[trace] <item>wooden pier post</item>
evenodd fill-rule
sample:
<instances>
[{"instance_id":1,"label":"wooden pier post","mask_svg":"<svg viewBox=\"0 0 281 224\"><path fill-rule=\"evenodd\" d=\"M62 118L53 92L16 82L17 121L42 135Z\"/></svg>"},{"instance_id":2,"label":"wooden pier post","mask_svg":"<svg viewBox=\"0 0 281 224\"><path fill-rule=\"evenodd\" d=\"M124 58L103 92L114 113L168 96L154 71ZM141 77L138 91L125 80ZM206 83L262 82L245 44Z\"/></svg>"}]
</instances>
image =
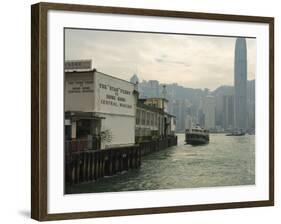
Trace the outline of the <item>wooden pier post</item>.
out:
<instances>
[{"instance_id":1,"label":"wooden pier post","mask_svg":"<svg viewBox=\"0 0 281 224\"><path fill-rule=\"evenodd\" d=\"M101 152L101 177L104 177L105 171L105 157L104 152Z\"/></svg>"},{"instance_id":2,"label":"wooden pier post","mask_svg":"<svg viewBox=\"0 0 281 224\"><path fill-rule=\"evenodd\" d=\"M81 155L77 154L76 159L76 181L74 182L79 183L80 179L80 156Z\"/></svg>"},{"instance_id":3,"label":"wooden pier post","mask_svg":"<svg viewBox=\"0 0 281 224\"><path fill-rule=\"evenodd\" d=\"M96 153L95 160L95 180L98 179L99 175L98 177L99 167L99 155L100 154Z\"/></svg>"},{"instance_id":4,"label":"wooden pier post","mask_svg":"<svg viewBox=\"0 0 281 224\"><path fill-rule=\"evenodd\" d=\"M86 181L86 177L87 163L87 155L84 151L82 154L82 176L81 174L82 178L82 182L85 182Z\"/></svg>"}]
</instances>

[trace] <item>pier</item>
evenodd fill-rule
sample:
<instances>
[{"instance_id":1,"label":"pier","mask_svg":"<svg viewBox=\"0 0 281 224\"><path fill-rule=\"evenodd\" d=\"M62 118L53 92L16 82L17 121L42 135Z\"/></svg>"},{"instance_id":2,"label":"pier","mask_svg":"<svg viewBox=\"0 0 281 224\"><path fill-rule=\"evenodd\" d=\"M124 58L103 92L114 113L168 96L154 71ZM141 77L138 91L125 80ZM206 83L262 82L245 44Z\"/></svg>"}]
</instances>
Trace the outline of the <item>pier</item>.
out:
<instances>
[{"instance_id":1,"label":"pier","mask_svg":"<svg viewBox=\"0 0 281 224\"><path fill-rule=\"evenodd\" d=\"M139 143L140 153L141 151L141 156L144 156L151 153L159 151L165 149L169 147L176 146L177 144L177 136L171 136L161 140L155 140L147 141Z\"/></svg>"},{"instance_id":2,"label":"pier","mask_svg":"<svg viewBox=\"0 0 281 224\"><path fill-rule=\"evenodd\" d=\"M161 150L165 149L169 147L177 145L177 136L171 136L164 139L154 140L142 142L138 144L131 146L119 147L106 149L96 150L76 150L80 148L78 144L73 144L70 151L68 146L65 155L65 176L67 184L77 184L85 182L89 182L97 180L106 176L111 176L126 170L139 168L141 164L142 157L148 154Z\"/></svg>"},{"instance_id":3,"label":"pier","mask_svg":"<svg viewBox=\"0 0 281 224\"><path fill-rule=\"evenodd\" d=\"M111 176L124 171L132 169L138 169L141 165L142 157L151 153L168 148L177 144L177 138L175 135L176 119L174 115L167 113L168 101L165 96L165 86L163 86L163 94L160 96L140 99L137 84L106 74L95 69L81 70L77 69L65 69L65 124L65 152L64 150L65 162L64 166L65 172L65 181L66 185L72 185L81 183L92 182L107 176Z\"/></svg>"}]
</instances>

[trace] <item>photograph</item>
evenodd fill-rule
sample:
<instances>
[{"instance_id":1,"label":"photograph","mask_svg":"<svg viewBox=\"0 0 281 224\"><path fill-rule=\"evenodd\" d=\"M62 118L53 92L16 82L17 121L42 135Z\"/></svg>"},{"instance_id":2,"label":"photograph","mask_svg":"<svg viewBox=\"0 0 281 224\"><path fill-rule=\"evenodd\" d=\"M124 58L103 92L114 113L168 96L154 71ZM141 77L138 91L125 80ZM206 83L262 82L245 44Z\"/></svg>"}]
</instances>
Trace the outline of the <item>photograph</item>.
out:
<instances>
[{"instance_id":1,"label":"photograph","mask_svg":"<svg viewBox=\"0 0 281 224\"><path fill-rule=\"evenodd\" d=\"M31 218L43 221L169 213L274 206L274 58L274 17L233 14L221 14L205 10L199 12L91 5L47 3L43 2L31 6Z\"/></svg>"},{"instance_id":2,"label":"photograph","mask_svg":"<svg viewBox=\"0 0 281 224\"><path fill-rule=\"evenodd\" d=\"M255 141L255 88L256 66L256 38L249 36L228 36L151 32L92 29L64 27L64 96L64 159L64 194L165 190L192 188L217 188L222 187L256 185Z\"/></svg>"}]
</instances>

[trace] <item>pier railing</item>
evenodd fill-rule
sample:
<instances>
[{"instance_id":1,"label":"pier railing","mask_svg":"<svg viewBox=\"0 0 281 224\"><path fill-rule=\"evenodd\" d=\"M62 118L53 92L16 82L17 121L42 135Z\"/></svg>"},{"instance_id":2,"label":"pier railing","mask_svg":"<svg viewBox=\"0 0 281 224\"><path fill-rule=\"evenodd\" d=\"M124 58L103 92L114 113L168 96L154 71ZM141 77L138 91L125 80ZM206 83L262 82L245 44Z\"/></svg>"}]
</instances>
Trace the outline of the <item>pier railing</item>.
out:
<instances>
[{"instance_id":1,"label":"pier railing","mask_svg":"<svg viewBox=\"0 0 281 224\"><path fill-rule=\"evenodd\" d=\"M133 146L100 150L95 150L79 151L66 153L65 167L66 181L68 183L78 183L96 180L102 177L106 176L110 176L122 171L139 167L141 163L141 158L140 149L138 145Z\"/></svg>"},{"instance_id":2,"label":"pier railing","mask_svg":"<svg viewBox=\"0 0 281 224\"><path fill-rule=\"evenodd\" d=\"M139 143L139 146L141 151L141 155L143 156L166 148L177 145L177 136L169 136L169 137L161 139L149 141L146 141Z\"/></svg>"},{"instance_id":3,"label":"pier railing","mask_svg":"<svg viewBox=\"0 0 281 224\"><path fill-rule=\"evenodd\" d=\"M74 152L78 152L90 150L96 150L100 148L100 140L96 138L92 137L94 138L88 139L84 139L66 140L65 143L65 152L67 153Z\"/></svg>"},{"instance_id":4,"label":"pier railing","mask_svg":"<svg viewBox=\"0 0 281 224\"><path fill-rule=\"evenodd\" d=\"M126 146L122 147L98 150L89 150L88 147L89 146L87 140L83 141L75 142L73 145L66 141L65 160L65 180L67 184L73 184L85 182L94 181L105 176L111 176L115 174L126 170L139 168L141 166L141 162L142 156L176 145L177 145L177 136L170 136L163 139L151 141L144 142L131 146Z\"/></svg>"}]
</instances>

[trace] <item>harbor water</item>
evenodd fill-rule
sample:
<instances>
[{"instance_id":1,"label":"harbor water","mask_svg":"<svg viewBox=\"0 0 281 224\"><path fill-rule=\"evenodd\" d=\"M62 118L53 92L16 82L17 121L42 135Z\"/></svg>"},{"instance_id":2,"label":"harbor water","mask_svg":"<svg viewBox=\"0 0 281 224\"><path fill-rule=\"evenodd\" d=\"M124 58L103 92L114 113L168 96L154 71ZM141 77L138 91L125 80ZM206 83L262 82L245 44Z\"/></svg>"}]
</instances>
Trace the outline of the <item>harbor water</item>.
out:
<instances>
[{"instance_id":1,"label":"harbor water","mask_svg":"<svg viewBox=\"0 0 281 224\"><path fill-rule=\"evenodd\" d=\"M225 136L225 134L210 134L210 140L209 144L198 146L185 145L184 140L184 134L178 134L178 145L161 151L155 152L142 158L141 168L120 173L114 176L102 178L94 182L83 183L70 186L66 186L68 193L112 192L125 191L150 190L164 189L187 188L226 186L251 185L255 184L255 135L235 136Z\"/></svg>"}]
</instances>

